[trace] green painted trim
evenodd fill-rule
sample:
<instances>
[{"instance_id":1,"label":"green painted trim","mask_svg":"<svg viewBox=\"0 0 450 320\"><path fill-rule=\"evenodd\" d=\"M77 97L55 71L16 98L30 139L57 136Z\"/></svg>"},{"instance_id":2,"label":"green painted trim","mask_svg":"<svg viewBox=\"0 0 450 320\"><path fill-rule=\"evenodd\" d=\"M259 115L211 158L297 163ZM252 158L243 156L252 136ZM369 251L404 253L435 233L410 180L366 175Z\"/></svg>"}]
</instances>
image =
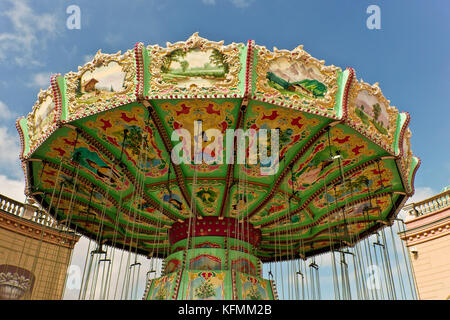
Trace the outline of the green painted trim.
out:
<instances>
[{"instance_id":1,"label":"green painted trim","mask_svg":"<svg viewBox=\"0 0 450 320\"><path fill-rule=\"evenodd\" d=\"M413 191L414 189L414 182L415 174L417 170L420 165L420 159L414 156L413 155L411 163L410 168L408 179L408 186L409 190Z\"/></svg>"},{"instance_id":2,"label":"green painted trim","mask_svg":"<svg viewBox=\"0 0 450 320\"><path fill-rule=\"evenodd\" d=\"M258 56L259 49L255 48L257 47L255 45L253 48L253 57L251 58L252 60L252 73L253 74L249 75L249 81L251 81L251 91L249 91L250 96L253 96L256 92L256 85L257 75L255 71L255 68L259 61Z\"/></svg>"},{"instance_id":3,"label":"green painted trim","mask_svg":"<svg viewBox=\"0 0 450 320\"><path fill-rule=\"evenodd\" d=\"M67 86L65 77L61 76L57 76L57 83L61 93L61 115L60 120L63 121L67 120L68 116L67 94Z\"/></svg>"},{"instance_id":4,"label":"green painted trim","mask_svg":"<svg viewBox=\"0 0 450 320\"><path fill-rule=\"evenodd\" d=\"M347 69L342 72L341 70L338 74L337 81L338 86L338 90L335 97L336 101L334 109L335 115L336 115L338 119L342 119L345 107L343 104L345 88L349 77L350 71Z\"/></svg>"},{"instance_id":5,"label":"green painted trim","mask_svg":"<svg viewBox=\"0 0 450 320\"><path fill-rule=\"evenodd\" d=\"M239 81L238 84L238 88L241 95L244 94L245 90L246 80L245 78L246 74L247 61L248 43L247 45L243 45L239 46L239 50L240 50L239 54L239 58L241 66L238 76Z\"/></svg>"},{"instance_id":6,"label":"green painted trim","mask_svg":"<svg viewBox=\"0 0 450 320\"><path fill-rule=\"evenodd\" d=\"M392 147L394 151L394 155L397 156L400 154L400 143L403 141L400 141L400 135L403 127L406 121L407 117L407 115L403 113L399 113L397 118L396 125L396 131L395 133Z\"/></svg>"},{"instance_id":7,"label":"green painted trim","mask_svg":"<svg viewBox=\"0 0 450 320\"><path fill-rule=\"evenodd\" d=\"M29 136L28 132L27 119L25 118L23 118L19 120L19 124L23 134L23 140L22 142L24 147L23 148L23 156L25 157L30 151Z\"/></svg>"},{"instance_id":8,"label":"green painted trim","mask_svg":"<svg viewBox=\"0 0 450 320\"><path fill-rule=\"evenodd\" d=\"M143 81L144 85L143 90L143 95L144 97L148 95L149 95L149 85L151 76L149 68L150 60L151 60L150 55L145 46L143 44L142 49L142 58L144 71L143 72Z\"/></svg>"}]
</instances>

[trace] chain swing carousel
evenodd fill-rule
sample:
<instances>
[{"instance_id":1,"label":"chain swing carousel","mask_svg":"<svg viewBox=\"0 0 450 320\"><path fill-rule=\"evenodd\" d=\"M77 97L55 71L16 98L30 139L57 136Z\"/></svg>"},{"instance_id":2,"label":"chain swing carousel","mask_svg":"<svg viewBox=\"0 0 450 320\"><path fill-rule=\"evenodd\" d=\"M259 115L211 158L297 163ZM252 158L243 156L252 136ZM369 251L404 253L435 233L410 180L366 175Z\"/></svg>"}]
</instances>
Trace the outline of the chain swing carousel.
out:
<instances>
[{"instance_id":1,"label":"chain swing carousel","mask_svg":"<svg viewBox=\"0 0 450 320\"><path fill-rule=\"evenodd\" d=\"M353 69L342 70L313 58L299 46L293 50L269 50L250 41L246 44L213 42L194 34L187 41L146 46L141 43L123 54L97 53L92 61L72 73L52 76L50 88L40 92L31 114L16 121L22 147L20 155L26 179L26 195L41 206L61 224L91 239L97 246L88 249L80 298L85 300L89 290L99 292L97 298L136 298L137 282L140 272L148 272L144 299L277 299L276 281L283 299L321 299L318 255L331 252L335 298L352 299L352 285L360 299L407 297L403 279L395 281L392 269L403 267L400 257L390 258L385 227L392 226L402 205L414 193L413 180L420 161L410 150L409 115L391 106L378 87L357 80ZM224 136L228 129L256 130L275 129L279 136L279 157L269 163L236 160L236 151L243 145L235 139L230 143L217 144L219 134L211 136L209 129ZM373 264L382 265L384 280L379 291L368 290L366 269ZM114 283L113 268L119 259L114 248L129 254L124 279ZM142 255L150 258L150 270L141 270L137 257ZM188 156L176 164L171 157L174 152ZM194 150L197 139L204 140L199 153ZM227 152L232 155L228 162L218 156ZM374 234L379 238L378 246L368 238ZM271 137L264 137L270 155ZM192 134L176 140L184 130ZM203 162L190 156L203 154ZM349 273L352 267L354 281L351 285ZM244 144L247 156L250 146Z\"/></svg>"}]
</instances>

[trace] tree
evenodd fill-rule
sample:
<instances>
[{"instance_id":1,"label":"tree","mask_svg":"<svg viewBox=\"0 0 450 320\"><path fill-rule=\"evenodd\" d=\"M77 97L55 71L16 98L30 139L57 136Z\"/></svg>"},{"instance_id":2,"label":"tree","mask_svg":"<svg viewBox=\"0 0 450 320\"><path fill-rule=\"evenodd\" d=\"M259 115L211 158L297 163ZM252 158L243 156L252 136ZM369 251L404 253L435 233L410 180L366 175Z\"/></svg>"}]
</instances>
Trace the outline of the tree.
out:
<instances>
[{"instance_id":1,"label":"tree","mask_svg":"<svg viewBox=\"0 0 450 320\"><path fill-rule=\"evenodd\" d=\"M377 103L372 106L372 107L374 115L375 120L378 121L378 118L381 112L381 108L379 104L380 103Z\"/></svg>"},{"instance_id":2,"label":"tree","mask_svg":"<svg viewBox=\"0 0 450 320\"><path fill-rule=\"evenodd\" d=\"M217 50L218 49L213 49L213 50L209 59L212 64L224 68L224 72L227 73L228 71L228 64L225 62L224 55Z\"/></svg>"},{"instance_id":3,"label":"tree","mask_svg":"<svg viewBox=\"0 0 450 320\"><path fill-rule=\"evenodd\" d=\"M206 299L215 295L214 287L212 283L208 280L204 281L200 286L195 289L195 296L196 296L201 299Z\"/></svg>"},{"instance_id":4,"label":"tree","mask_svg":"<svg viewBox=\"0 0 450 320\"><path fill-rule=\"evenodd\" d=\"M77 98L81 97L83 94L81 90L81 77L78 77L77 82L76 91L75 89L75 94Z\"/></svg>"},{"instance_id":5,"label":"tree","mask_svg":"<svg viewBox=\"0 0 450 320\"><path fill-rule=\"evenodd\" d=\"M168 290L165 285L161 287L158 291L155 298L158 300L166 300L168 295Z\"/></svg>"},{"instance_id":6,"label":"tree","mask_svg":"<svg viewBox=\"0 0 450 320\"><path fill-rule=\"evenodd\" d=\"M169 70L171 62L177 61L175 62L180 62L180 59L185 57L186 56L186 52L184 50L178 49L176 50L175 50L170 53L163 58L163 62L161 68L161 69L163 72L167 72Z\"/></svg>"},{"instance_id":7,"label":"tree","mask_svg":"<svg viewBox=\"0 0 450 320\"><path fill-rule=\"evenodd\" d=\"M188 61L184 60L183 59L180 63L181 67L183 72L187 72L186 71L189 66L189 65Z\"/></svg>"},{"instance_id":8,"label":"tree","mask_svg":"<svg viewBox=\"0 0 450 320\"><path fill-rule=\"evenodd\" d=\"M259 293L258 288L256 285L252 285L252 286L249 291L247 295L250 299L251 300L262 300L263 296Z\"/></svg>"}]
</instances>

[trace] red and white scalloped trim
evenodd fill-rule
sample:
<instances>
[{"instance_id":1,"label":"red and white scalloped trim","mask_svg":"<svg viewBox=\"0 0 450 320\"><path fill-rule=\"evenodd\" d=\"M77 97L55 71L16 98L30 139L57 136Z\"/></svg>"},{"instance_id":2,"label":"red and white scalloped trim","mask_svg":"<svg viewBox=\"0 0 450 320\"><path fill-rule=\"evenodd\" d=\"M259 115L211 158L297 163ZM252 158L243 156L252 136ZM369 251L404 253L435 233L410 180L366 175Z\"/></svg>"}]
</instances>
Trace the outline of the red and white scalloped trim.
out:
<instances>
[{"instance_id":1,"label":"red and white scalloped trim","mask_svg":"<svg viewBox=\"0 0 450 320\"><path fill-rule=\"evenodd\" d=\"M245 82L245 87L244 96L247 98L252 91L253 68L254 58L253 60L255 42L252 40L248 40L248 45L246 61Z\"/></svg>"},{"instance_id":2,"label":"red and white scalloped trim","mask_svg":"<svg viewBox=\"0 0 450 320\"><path fill-rule=\"evenodd\" d=\"M347 119L348 117L348 98L351 85L355 78L355 72L353 68L349 67L346 69L349 70L349 76L346 82L343 95L343 99L342 103L343 113L342 119Z\"/></svg>"},{"instance_id":3,"label":"red and white scalloped trim","mask_svg":"<svg viewBox=\"0 0 450 320\"><path fill-rule=\"evenodd\" d=\"M17 119L15 123L16 128L19 134L20 140L20 145L21 143L19 154L19 159L22 161L24 159L25 145L25 139L24 135L20 122L25 117L21 117Z\"/></svg>"},{"instance_id":4,"label":"red and white scalloped trim","mask_svg":"<svg viewBox=\"0 0 450 320\"><path fill-rule=\"evenodd\" d=\"M57 78L61 76L61 74L56 74L51 77L51 86L54 94L55 112L54 122L57 126L59 125L61 121L62 109L62 97L61 90L58 84L57 79Z\"/></svg>"},{"instance_id":5,"label":"red and white scalloped trim","mask_svg":"<svg viewBox=\"0 0 450 320\"><path fill-rule=\"evenodd\" d=\"M230 99L237 98L242 98L245 96L241 94L180 94L166 95L168 96L162 95L157 95L159 94L155 95L146 95L145 98L147 100L160 100L181 99L213 99L226 98Z\"/></svg>"},{"instance_id":6,"label":"red and white scalloped trim","mask_svg":"<svg viewBox=\"0 0 450 320\"><path fill-rule=\"evenodd\" d=\"M73 115L66 120L61 123L68 123L87 117L106 111L120 107L137 101L138 99L134 98L130 98L125 96L123 96L115 103L110 104L99 107L87 112L83 112Z\"/></svg>"},{"instance_id":7,"label":"red and white scalloped trim","mask_svg":"<svg viewBox=\"0 0 450 320\"><path fill-rule=\"evenodd\" d=\"M143 97L144 93L144 83L145 83L143 55L143 50L144 44L140 42L135 44L134 50L135 54L136 78L136 82L135 95L138 99Z\"/></svg>"},{"instance_id":8,"label":"red and white scalloped trim","mask_svg":"<svg viewBox=\"0 0 450 320\"><path fill-rule=\"evenodd\" d=\"M411 186L410 195L413 195L415 191L414 185L415 177L417 171L421 164L421 159L417 157L418 161L414 169L413 169L411 181Z\"/></svg>"},{"instance_id":9,"label":"red and white scalloped trim","mask_svg":"<svg viewBox=\"0 0 450 320\"><path fill-rule=\"evenodd\" d=\"M271 287L274 299L275 300L279 300L278 294L274 280L269 280Z\"/></svg>"},{"instance_id":10,"label":"red and white scalloped trim","mask_svg":"<svg viewBox=\"0 0 450 320\"><path fill-rule=\"evenodd\" d=\"M410 122L411 117L409 113L407 112L401 112L406 115L406 118L404 123L400 131L399 140L398 138L399 144L399 149L400 151L399 156L401 159L404 155L403 144L404 136L406 132L406 130Z\"/></svg>"},{"instance_id":11,"label":"red and white scalloped trim","mask_svg":"<svg viewBox=\"0 0 450 320\"><path fill-rule=\"evenodd\" d=\"M399 153L397 163L401 174L400 175L407 193L410 197L414 192L414 187L412 182L410 186L409 179L407 172L408 168L405 167L405 163L404 159L405 155L405 150L403 149L404 145L405 134L407 129L410 122L411 117L408 112L401 112L407 116L401 128L398 140L399 146ZM419 167L416 165L413 175L413 180L415 173Z\"/></svg>"},{"instance_id":12,"label":"red and white scalloped trim","mask_svg":"<svg viewBox=\"0 0 450 320\"><path fill-rule=\"evenodd\" d=\"M149 292L152 282L155 279L148 279L147 282L143 295L142 300L147 300L147 296Z\"/></svg>"},{"instance_id":13,"label":"red and white scalloped trim","mask_svg":"<svg viewBox=\"0 0 450 320\"><path fill-rule=\"evenodd\" d=\"M235 270L231 270L232 288L232 300L238 300L237 287L236 275L236 271Z\"/></svg>"},{"instance_id":14,"label":"red and white scalloped trim","mask_svg":"<svg viewBox=\"0 0 450 320\"><path fill-rule=\"evenodd\" d=\"M316 115L328 118L337 120L339 117L331 112L327 112L319 110L315 110L297 105L291 104L285 104L284 102L280 102L273 99L267 99L263 97L259 97L253 94L252 99L256 101L267 103L278 106L289 108Z\"/></svg>"},{"instance_id":15,"label":"red and white scalloped trim","mask_svg":"<svg viewBox=\"0 0 450 320\"><path fill-rule=\"evenodd\" d=\"M28 153L23 155L23 159L29 158L37 148L41 146L46 139L54 132L58 129L61 123L62 105L62 100L61 91L57 82L57 78L61 74L56 74L51 76L50 87L52 92L53 102L55 105L55 112L53 122L44 134L40 138L32 148L31 146Z\"/></svg>"},{"instance_id":16,"label":"red and white scalloped trim","mask_svg":"<svg viewBox=\"0 0 450 320\"><path fill-rule=\"evenodd\" d=\"M175 288L174 286L173 291L172 300L176 300L178 296L181 280L183 274L185 269L182 269L178 271L175 282Z\"/></svg>"}]
</instances>

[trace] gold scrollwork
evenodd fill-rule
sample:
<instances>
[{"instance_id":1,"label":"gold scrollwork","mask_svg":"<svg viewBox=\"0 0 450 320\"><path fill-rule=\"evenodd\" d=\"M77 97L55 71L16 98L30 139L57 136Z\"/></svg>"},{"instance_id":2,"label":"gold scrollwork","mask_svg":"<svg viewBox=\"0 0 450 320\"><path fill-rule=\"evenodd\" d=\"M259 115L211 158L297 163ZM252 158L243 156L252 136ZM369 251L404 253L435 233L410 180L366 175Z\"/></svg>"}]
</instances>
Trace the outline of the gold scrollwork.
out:
<instances>
[{"instance_id":1,"label":"gold scrollwork","mask_svg":"<svg viewBox=\"0 0 450 320\"><path fill-rule=\"evenodd\" d=\"M70 119L83 112L90 111L94 108L98 110L102 107L120 100L121 99L132 97L135 89L135 81L136 69L134 61L134 54L133 50L129 50L122 55L120 51L114 54L103 54L100 49L94 57L92 61L78 68L78 72L69 72L65 76L67 87L67 100L69 115L69 119ZM94 101L90 103L79 99L80 87L83 75L87 72L92 72L101 66L106 67L111 63L116 63L121 67L121 71L125 73L123 84L123 90L109 94L104 93L98 95Z\"/></svg>"},{"instance_id":2,"label":"gold scrollwork","mask_svg":"<svg viewBox=\"0 0 450 320\"><path fill-rule=\"evenodd\" d=\"M54 99L53 92L51 88L46 89L48 90L41 90L38 95L38 99L32 108L32 112L27 115L27 121L29 144L31 150L38 142L53 126L56 122L55 116L56 114L56 105Z\"/></svg>"},{"instance_id":3,"label":"gold scrollwork","mask_svg":"<svg viewBox=\"0 0 450 320\"><path fill-rule=\"evenodd\" d=\"M239 73L241 69L240 54L240 49L245 45L235 43L225 46L223 45L224 41L216 42L208 40L199 36L195 33L186 41L182 41L172 44L167 42L165 49L157 45L149 46L146 49L150 52L151 58L149 69L151 75L150 80L150 91L163 95L189 93L189 94L204 93L209 94L239 92ZM176 50L182 50L186 52L193 49L198 49L203 52L213 49L218 51L223 57L225 62L229 68L223 80L208 83L201 85L193 83L186 87L177 84L167 82L163 79L162 68L164 64L164 59L169 55Z\"/></svg>"},{"instance_id":4,"label":"gold scrollwork","mask_svg":"<svg viewBox=\"0 0 450 320\"><path fill-rule=\"evenodd\" d=\"M412 158L413 156L411 148L411 144L410 140L412 135L411 130L407 128L403 138L402 145L402 152L403 150L402 160L404 168L405 174L406 179L409 179L409 175L411 168Z\"/></svg>"},{"instance_id":5,"label":"gold scrollwork","mask_svg":"<svg viewBox=\"0 0 450 320\"><path fill-rule=\"evenodd\" d=\"M333 65L329 66L325 66L323 60L319 61L303 50L303 46L301 45L291 51L287 50L279 50L275 47L273 53L263 46L255 46L258 53L258 60L255 68L256 76L256 94L265 98L269 98L282 103L309 108L317 108L323 111L332 111L335 104L336 94L338 90L337 78L341 69ZM315 68L323 78L323 83L326 87L326 94L322 97L306 97L301 94L296 94L286 95L282 93L268 84L267 74L272 64L281 58L287 59L289 63L298 62L307 68Z\"/></svg>"},{"instance_id":6,"label":"gold scrollwork","mask_svg":"<svg viewBox=\"0 0 450 320\"><path fill-rule=\"evenodd\" d=\"M362 81L360 82L354 80L349 92L348 105L348 111L349 120L358 127L364 127L365 131L368 135L379 139L385 142L387 146L392 147L395 135L397 125L398 111L394 106L390 106L390 101L384 97L377 83L371 85ZM372 121L368 121L368 124L363 121L360 116L357 115L357 109L360 110L356 105L356 100L361 92L366 91L371 96L376 97L377 102L383 104L387 113L389 126L387 129L387 134L380 133L380 131Z\"/></svg>"}]
</instances>

